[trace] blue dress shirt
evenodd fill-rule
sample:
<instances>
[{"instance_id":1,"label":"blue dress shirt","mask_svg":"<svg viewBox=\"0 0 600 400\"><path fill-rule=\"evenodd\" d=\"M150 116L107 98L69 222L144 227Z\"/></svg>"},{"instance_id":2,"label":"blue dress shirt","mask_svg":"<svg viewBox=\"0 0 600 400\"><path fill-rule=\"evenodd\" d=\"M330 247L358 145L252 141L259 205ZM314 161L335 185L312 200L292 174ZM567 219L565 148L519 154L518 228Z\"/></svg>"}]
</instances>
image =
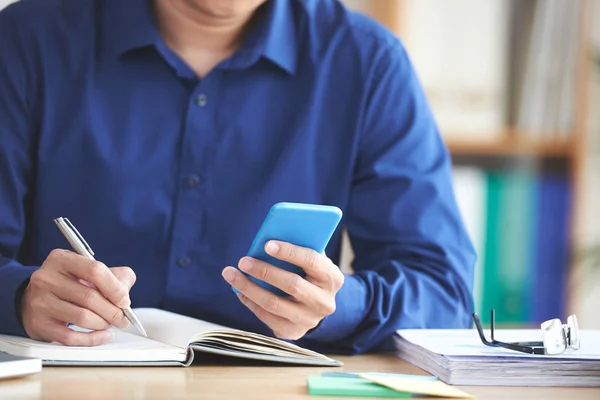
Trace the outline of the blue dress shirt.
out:
<instances>
[{"instance_id":1,"label":"blue dress shirt","mask_svg":"<svg viewBox=\"0 0 600 400\"><path fill-rule=\"evenodd\" d=\"M90 243L98 259L110 266L127 265L134 269L138 279L131 291L132 307L157 307L234 327L270 335L272 331L241 304L221 275L222 268L236 263L245 254L270 206L279 201L331 204L343 209L344 219L325 252L334 262L339 262L342 228L347 230L355 253L354 270L336 297L337 310L297 343L320 351L354 353L389 347L391 334L398 328L466 328L470 323L474 252L458 211L451 182L451 162L414 71L400 41L374 21L350 11L334 0L268 0L257 12L256 20L239 50L201 79L160 38L147 0L22 0L0 12L0 334L24 334L17 315L21 292L29 277L53 248L70 248L52 220L59 216L68 217Z\"/></svg>"}]
</instances>

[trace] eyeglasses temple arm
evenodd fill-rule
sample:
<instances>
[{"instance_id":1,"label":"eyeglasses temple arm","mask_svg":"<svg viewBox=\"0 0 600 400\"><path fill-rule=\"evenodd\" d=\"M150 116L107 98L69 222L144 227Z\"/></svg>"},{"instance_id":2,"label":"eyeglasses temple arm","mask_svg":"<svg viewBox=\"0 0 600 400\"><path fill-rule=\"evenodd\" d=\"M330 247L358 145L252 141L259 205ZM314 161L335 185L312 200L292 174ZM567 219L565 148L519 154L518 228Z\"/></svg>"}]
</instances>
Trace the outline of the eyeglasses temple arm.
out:
<instances>
[{"instance_id":1,"label":"eyeglasses temple arm","mask_svg":"<svg viewBox=\"0 0 600 400\"><path fill-rule=\"evenodd\" d=\"M531 354L545 354L545 351L543 347L537 347L540 343L531 342L526 343L536 347L529 347L525 345L515 343L507 343L498 341L493 338L494 328L494 311L492 308L491 315L491 323L492 341L488 341L485 337L481 323L479 318L476 312L473 313L472 316L476 326L479 335L481 340L485 345L495 347L502 347L516 351Z\"/></svg>"},{"instance_id":2,"label":"eyeglasses temple arm","mask_svg":"<svg viewBox=\"0 0 600 400\"><path fill-rule=\"evenodd\" d=\"M490 324L491 336L492 342L495 342L494 332L495 330L495 310L492 308L490 312L490 316L491 326Z\"/></svg>"},{"instance_id":3,"label":"eyeglasses temple arm","mask_svg":"<svg viewBox=\"0 0 600 400\"><path fill-rule=\"evenodd\" d=\"M502 347L516 351L517 351L530 354L545 354L545 349L542 347L532 347L524 346L513 343L508 343L496 341L494 342L496 346Z\"/></svg>"},{"instance_id":4,"label":"eyeglasses temple arm","mask_svg":"<svg viewBox=\"0 0 600 400\"><path fill-rule=\"evenodd\" d=\"M474 321L479 335L481 340L485 345L492 346L496 346L496 344L487 340L485 337L481 323L479 318L476 312L475 311L472 315Z\"/></svg>"}]
</instances>

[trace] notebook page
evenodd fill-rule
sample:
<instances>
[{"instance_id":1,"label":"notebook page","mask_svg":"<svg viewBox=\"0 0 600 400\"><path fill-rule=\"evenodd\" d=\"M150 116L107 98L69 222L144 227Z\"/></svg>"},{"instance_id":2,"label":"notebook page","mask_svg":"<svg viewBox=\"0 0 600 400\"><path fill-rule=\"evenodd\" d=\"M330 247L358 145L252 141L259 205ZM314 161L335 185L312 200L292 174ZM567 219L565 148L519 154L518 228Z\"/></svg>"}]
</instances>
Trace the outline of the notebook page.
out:
<instances>
[{"instance_id":1,"label":"notebook page","mask_svg":"<svg viewBox=\"0 0 600 400\"><path fill-rule=\"evenodd\" d=\"M113 328L111 331L115 333L115 338L110 342L94 347L65 346L58 343L50 343L14 336L0 335L0 350L11 354L29 357L40 358L44 360L90 362L133 362L156 361L176 361L183 362L186 358L186 348L180 348L176 347Z\"/></svg>"},{"instance_id":2,"label":"notebook page","mask_svg":"<svg viewBox=\"0 0 600 400\"><path fill-rule=\"evenodd\" d=\"M317 354L313 355L297 353L287 350L281 350L274 347L265 347L265 345L258 345L240 342L235 340L225 340L220 337L211 337L198 342L200 345L225 349L229 349L237 351L246 351L255 353L266 354L281 357L291 357L311 359L315 358L321 358L325 359L326 357Z\"/></svg>"},{"instance_id":3,"label":"notebook page","mask_svg":"<svg viewBox=\"0 0 600 400\"><path fill-rule=\"evenodd\" d=\"M138 317L147 333L148 337L160 342L183 348L187 348L197 335L213 330L226 331L235 331L235 330L219 325L158 309L150 308L136 308L134 311ZM135 332L135 328L130 326L126 331Z\"/></svg>"},{"instance_id":4,"label":"notebook page","mask_svg":"<svg viewBox=\"0 0 600 400\"><path fill-rule=\"evenodd\" d=\"M237 348L242 351L246 350L254 352L282 356L295 356L301 358L328 358L318 353L303 349L295 345L252 333L229 328L216 324L153 308L136 308L134 311L142 323L149 337L158 341L180 347L186 347L191 343L207 343L207 345L218 346L217 343L221 343L222 348ZM132 331L132 326L127 329Z\"/></svg>"},{"instance_id":5,"label":"notebook page","mask_svg":"<svg viewBox=\"0 0 600 400\"><path fill-rule=\"evenodd\" d=\"M212 335L207 333L201 337L197 337L196 341L202 343L209 340L227 342L231 345L243 349L254 350L256 351L260 349L262 353L275 355L280 354L290 356L294 356L312 358L320 358L327 359L327 357L316 352L303 348L291 343L264 336L249 332L241 334L237 332L227 332L219 331Z\"/></svg>"}]
</instances>

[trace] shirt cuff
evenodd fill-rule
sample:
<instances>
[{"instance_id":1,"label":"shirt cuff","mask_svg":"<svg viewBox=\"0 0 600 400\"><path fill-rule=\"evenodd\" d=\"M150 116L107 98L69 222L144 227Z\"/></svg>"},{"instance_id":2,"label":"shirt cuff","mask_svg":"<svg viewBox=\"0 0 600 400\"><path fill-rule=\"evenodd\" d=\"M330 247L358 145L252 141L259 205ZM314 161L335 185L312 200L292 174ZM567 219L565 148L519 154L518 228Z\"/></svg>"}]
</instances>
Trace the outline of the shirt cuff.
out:
<instances>
[{"instance_id":1,"label":"shirt cuff","mask_svg":"<svg viewBox=\"0 0 600 400\"><path fill-rule=\"evenodd\" d=\"M310 331L302 338L319 342L330 343L344 338L352 334L363 319L366 312L367 289L366 286L360 278L354 275L346 275L344 283L342 287L336 295L336 311L322 320L317 327Z\"/></svg>"},{"instance_id":2,"label":"shirt cuff","mask_svg":"<svg viewBox=\"0 0 600 400\"><path fill-rule=\"evenodd\" d=\"M22 336L27 336L16 310L20 310L20 302L22 294L22 286L29 279L31 275L37 268L31 267L26 267L19 265L14 265L10 264L0 267L0 333L4 334Z\"/></svg>"}]
</instances>

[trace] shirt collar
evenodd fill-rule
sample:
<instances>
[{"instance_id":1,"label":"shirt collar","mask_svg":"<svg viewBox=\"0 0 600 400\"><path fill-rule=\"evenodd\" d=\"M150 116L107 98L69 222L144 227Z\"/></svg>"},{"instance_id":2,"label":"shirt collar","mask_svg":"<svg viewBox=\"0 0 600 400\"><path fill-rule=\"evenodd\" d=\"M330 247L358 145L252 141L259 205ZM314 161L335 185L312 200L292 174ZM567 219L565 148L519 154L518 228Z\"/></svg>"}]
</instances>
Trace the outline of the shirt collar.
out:
<instances>
[{"instance_id":1,"label":"shirt collar","mask_svg":"<svg viewBox=\"0 0 600 400\"><path fill-rule=\"evenodd\" d=\"M131 50L156 44L160 36L153 17L151 9L151 1L147 0L128 0L124 1L105 1L105 12L103 16L103 23L105 44L105 48L114 56L119 57Z\"/></svg>"},{"instance_id":2,"label":"shirt collar","mask_svg":"<svg viewBox=\"0 0 600 400\"><path fill-rule=\"evenodd\" d=\"M127 52L138 48L155 45L160 37L151 9L151 0L128 0L126 1L107 1L104 16L105 46L113 56L119 57ZM264 10L255 31L250 34L257 35L247 42L260 51L264 57L291 74L295 74L297 59L296 25L290 0L268 0L263 6Z\"/></svg>"},{"instance_id":3,"label":"shirt collar","mask_svg":"<svg viewBox=\"0 0 600 400\"><path fill-rule=\"evenodd\" d=\"M297 61L297 53L296 20L292 8L294 3L289 0L267 0L264 6L266 8L264 16L261 20L258 28L263 36L263 51L262 55L291 74L295 74Z\"/></svg>"}]
</instances>

